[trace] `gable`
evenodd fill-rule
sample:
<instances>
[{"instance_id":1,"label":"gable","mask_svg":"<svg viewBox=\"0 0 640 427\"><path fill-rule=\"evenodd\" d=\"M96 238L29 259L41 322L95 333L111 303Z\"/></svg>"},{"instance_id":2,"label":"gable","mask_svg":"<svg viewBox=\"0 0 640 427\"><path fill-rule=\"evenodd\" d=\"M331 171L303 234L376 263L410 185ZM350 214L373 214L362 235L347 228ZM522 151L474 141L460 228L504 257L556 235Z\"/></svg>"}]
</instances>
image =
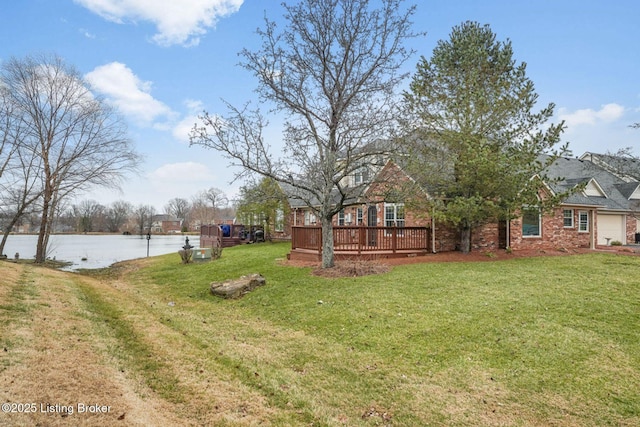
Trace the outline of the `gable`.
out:
<instances>
[{"instance_id":1,"label":"gable","mask_svg":"<svg viewBox=\"0 0 640 427\"><path fill-rule=\"evenodd\" d=\"M602 197L606 198L608 197L602 188L595 179L591 178L585 187L583 191L584 195L591 197Z\"/></svg>"},{"instance_id":2,"label":"gable","mask_svg":"<svg viewBox=\"0 0 640 427\"><path fill-rule=\"evenodd\" d=\"M640 185L636 187L636 188L633 192L628 198L630 200L640 200Z\"/></svg>"},{"instance_id":3,"label":"gable","mask_svg":"<svg viewBox=\"0 0 640 427\"><path fill-rule=\"evenodd\" d=\"M377 201L398 202L412 196L429 197L428 193L417 185L411 176L404 171L398 164L390 159L381 170L377 174L363 194L365 200L372 201Z\"/></svg>"}]
</instances>

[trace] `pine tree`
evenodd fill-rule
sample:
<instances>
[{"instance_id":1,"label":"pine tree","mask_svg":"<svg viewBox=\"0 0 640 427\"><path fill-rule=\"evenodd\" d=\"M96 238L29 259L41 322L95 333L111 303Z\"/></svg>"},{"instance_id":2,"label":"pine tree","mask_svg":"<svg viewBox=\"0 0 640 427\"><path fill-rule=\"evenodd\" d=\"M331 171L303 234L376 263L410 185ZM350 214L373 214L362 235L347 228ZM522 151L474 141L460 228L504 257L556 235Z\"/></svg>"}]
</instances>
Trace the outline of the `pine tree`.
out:
<instances>
[{"instance_id":1,"label":"pine tree","mask_svg":"<svg viewBox=\"0 0 640 427\"><path fill-rule=\"evenodd\" d=\"M516 64L510 40L499 42L488 25L482 26L475 22L466 22L453 28L449 40L438 42L431 59L421 58L405 100L410 113L412 127L419 129L411 147L413 163L409 166L413 176L426 187L431 197L429 201L437 217L458 228L461 236L460 247L464 253L471 250L471 233L473 229L492 220L503 219L527 205L547 205L555 200L539 200L537 196L544 179L531 179L568 148L554 149L559 143L564 124L546 124L553 115L554 105L550 104L537 112L533 112L538 99L533 83L526 75L526 63ZM540 154L551 154L541 163Z\"/></svg>"}]
</instances>

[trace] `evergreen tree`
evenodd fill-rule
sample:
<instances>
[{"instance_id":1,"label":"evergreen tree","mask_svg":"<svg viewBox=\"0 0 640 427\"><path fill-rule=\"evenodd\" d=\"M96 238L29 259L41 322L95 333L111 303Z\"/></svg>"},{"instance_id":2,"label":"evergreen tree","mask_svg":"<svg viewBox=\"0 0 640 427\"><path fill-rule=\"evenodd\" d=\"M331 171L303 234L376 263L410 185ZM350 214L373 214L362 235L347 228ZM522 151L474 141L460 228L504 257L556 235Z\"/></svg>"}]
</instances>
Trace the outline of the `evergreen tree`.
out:
<instances>
[{"instance_id":1,"label":"evergreen tree","mask_svg":"<svg viewBox=\"0 0 640 427\"><path fill-rule=\"evenodd\" d=\"M421 58L405 99L410 115L412 129L419 129L411 140L410 171L431 195L429 204L436 216L458 228L461 236L460 247L464 253L471 250L471 233L473 229L492 220L505 219L524 205L547 207L557 202L557 198L549 197L541 200L537 197L544 180L543 169L567 149L566 145L557 149L565 124L546 124L553 115L554 104L550 104L539 111L534 111L538 98L532 82L526 75L526 63L516 64L510 40L500 43L488 25L482 26L475 22L466 22L453 28L449 40L438 42L431 59ZM540 154L552 154L542 162ZM531 179L537 175L543 179Z\"/></svg>"}]
</instances>

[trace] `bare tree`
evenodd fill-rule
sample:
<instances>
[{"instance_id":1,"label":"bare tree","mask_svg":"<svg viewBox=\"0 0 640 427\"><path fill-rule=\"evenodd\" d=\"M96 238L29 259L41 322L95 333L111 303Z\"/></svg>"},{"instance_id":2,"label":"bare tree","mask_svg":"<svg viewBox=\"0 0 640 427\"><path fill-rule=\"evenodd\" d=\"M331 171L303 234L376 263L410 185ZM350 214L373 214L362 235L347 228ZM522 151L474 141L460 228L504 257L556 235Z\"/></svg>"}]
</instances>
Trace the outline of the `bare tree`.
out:
<instances>
[{"instance_id":1,"label":"bare tree","mask_svg":"<svg viewBox=\"0 0 640 427\"><path fill-rule=\"evenodd\" d=\"M215 217L214 218L213 210L208 205L207 201L202 198L201 193L199 193L192 197L191 206L191 218L196 225L208 224L213 222Z\"/></svg>"},{"instance_id":2,"label":"bare tree","mask_svg":"<svg viewBox=\"0 0 640 427\"><path fill-rule=\"evenodd\" d=\"M42 161L42 213L36 251L36 262L43 262L57 207L65 198L94 185L109 187L117 187L125 172L134 170L139 159L126 135L126 128L118 115L102 100L93 94L79 72L56 56L40 56L21 59L14 58L3 63L0 80L7 89L15 110L12 120L17 120L25 129L21 145L38 154Z\"/></svg>"},{"instance_id":3,"label":"bare tree","mask_svg":"<svg viewBox=\"0 0 640 427\"><path fill-rule=\"evenodd\" d=\"M133 211L133 206L131 203L124 201L114 201L107 210L105 217L107 230L110 232L118 232L125 223Z\"/></svg>"},{"instance_id":4,"label":"bare tree","mask_svg":"<svg viewBox=\"0 0 640 427\"><path fill-rule=\"evenodd\" d=\"M150 205L139 205L134 211L134 216L138 227L140 236L150 232L153 221L153 217L155 214L155 208Z\"/></svg>"},{"instance_id":5,"label":"bare tree","mask_svg":"<svg viewBox=\"0 0 640 427\"><path fill-rule=\"evenodd\" d=\"M42 183L40 177L42 159L27 150L17 150L14 156L15 168L11 168L9 172L5 173L1 192L2 196L0 212L5 219L3 226L3 235L0 244L0 254L2 254L9 234L25 215L31 215L39 208L38 203L41 199L42 193Z\"/></svg>"},{"instance_id":6,"label":"bare tree","mask_svg":"<svg viewBox=\"0 0 640 427\"><path fill-rule=\"evenodd\" d=\"M228 205L229 201L225 193L221 190L212 186L211 188L199 192L193 197L191 207L191 214L193 219L201 224L206 224L215 222L216 218L220 211Z\"/></svg>"},{"instance_id":7,"label":"bare tree","mask_svg":"<svg viewBox=\"0 0 640 427\"><path fill-rule=\"evenodd\" d=\"M166 213L171 215L183 221L183 224L187 224L189 219L191 208L191 203L186 199L177 197L168 201L164 208Z\"/></svg>"},{"instance_id":8,"label":"bare tree","mask_svg":"<svg viewBox=\"0 0 640 427\"><path fill-rule=\"evenodd\" d=\"M14 156L19 146L18 142L20 133L20 126L13 121L14 113L14 107L9 93L6 87L0 85L0 179L5 173L11 169Z\"/></svg>"},{"instance_id":9,"label":"bare tree","mask_svg":"<svg viewBox=\"0 0 640 427\"><path fill-rule=\"evenodd\" d=\"M414 7L403 8L403 0L381 0L377 9L366 0L303 0L292 5L284 3L286 26L280 33L274 22L265 18L265 27L257 32L262 40L262 48L256 51L242 50L243 66L256 76L261 100L273 103L276 111L287 116L284 131L284 151L281 157L275 157L261 133L267 124L260 111L228 105L229 113L223 118L205 113L201 118L204 124L191 131L191 144L212 148L225 154L237 165L243 167L237 178L255 173L293 187L296 196L315 210L322 223L322 265L326 268L334 266L332 217L355 199L361 188L347 186L344 179L369 164L377 164L381 155L388 154L390 147L376 142L391 139L398 116L396 89L406 76L400 72L401 65L413 54L404 47L404 40L415 36L410 27Z\"/></svg>"},{"instance_id":10,"label":"bare tree","mask_svg":"<svg viewBox=\"0 0 640 427\"><path fill-rule=\"evenodd\" d=\"M79 203L72 206L72 211L76 221L76 231L83 233L97 231L96 227L99 220L104 214L106 208L95 200L84 200Z\"/></svg>"},{"instance_id":11,"label":"bare tree","mask_svg":"<svg viewBox=\"0 0 640 427\"><path fill-rule=\"evenodd\" d=\"M22 144L23 134L25 128L20 120L16 120L16 106L7 87L0 84L0 212L3 234L0 244L0 254L2 254L9 234L25 215L33 213L36 203L42 195L42 187L40 177L42 169L42 161L35 152Z\"/></svg>"},{"instance_id":12,"label":"bare tree","mask_svg":"<svg viewBox=\"0 0 640 427\"><path fill-rule=\"evenodd\" d=\"M203 198L208 201L209 204L213 210L215 215L216 210L218 210L227 206L229 202L228 198L225 193L221 190L214 187L212 187L207 190L203 192Z\"/></svg>"}]
</instances>

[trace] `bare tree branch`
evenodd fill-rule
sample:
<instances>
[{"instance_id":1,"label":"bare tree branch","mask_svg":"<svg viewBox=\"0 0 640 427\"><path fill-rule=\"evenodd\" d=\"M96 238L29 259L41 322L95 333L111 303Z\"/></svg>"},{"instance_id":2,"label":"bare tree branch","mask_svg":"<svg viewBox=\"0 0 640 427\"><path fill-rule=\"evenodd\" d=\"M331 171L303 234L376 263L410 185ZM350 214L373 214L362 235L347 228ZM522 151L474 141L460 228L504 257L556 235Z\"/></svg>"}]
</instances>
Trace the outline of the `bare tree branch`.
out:
<instances>
[{"instance_id":1,"label":"bare tree branch","mask_svg":"<svg viewBox=\"0 0 640 427\"><path fill-rule=\"evenodd\" d=\"M265 27L257 31L262 40L262 47L256 51L242 50L242 66L253 73L257 80L260 100L274 106L272 112L285 115L283 146L281 155L274 154L261 133L267 124L261 113L247 105L240 109L227 104L228 113L223 117L206 113L201 117L204 125L194 127L190 136L192 145L201 145L224 153L237 165L242 167L239 178L255 173L296 189L290 196L299 198L317 211L323 226L323 267L333 267L333 248L332 219L335 214L354 201L361 189L344 185L343 179L362 167L379 161L379 156L390 153L390 145L383 146L378 142L392 139L399 117L398 98L395 90L407 75L400 72L402 64L414 53L404 48L405 39L417 36L411 30L411 20L415 7L402 8L404 0L382 0L373 7L367 0L303 0L294 4L284 4L286 25L281 32L274 22L265 17Z\"/></svg>"},{"instance_id":2,"label":"bare tree branch","mask_svg":"<svg viewBox=\"0 0 640 427\"><path fill-rule=\"evenodd\" d=\"M135 170L140 159L126 135L126 127L118 115L103 101L92 93L80 74L57 56L40 56L21 59L14 58L2 64L1 84L7 91L15 109L11 118L12 122L21 129L21 146L41 159L42 199L42 216L36 252L36 262L43 262L55 212L62 201L69 196L85 190L94 185L112 187L117 187L124 174Z\"/></svg>"}]
</instances>

